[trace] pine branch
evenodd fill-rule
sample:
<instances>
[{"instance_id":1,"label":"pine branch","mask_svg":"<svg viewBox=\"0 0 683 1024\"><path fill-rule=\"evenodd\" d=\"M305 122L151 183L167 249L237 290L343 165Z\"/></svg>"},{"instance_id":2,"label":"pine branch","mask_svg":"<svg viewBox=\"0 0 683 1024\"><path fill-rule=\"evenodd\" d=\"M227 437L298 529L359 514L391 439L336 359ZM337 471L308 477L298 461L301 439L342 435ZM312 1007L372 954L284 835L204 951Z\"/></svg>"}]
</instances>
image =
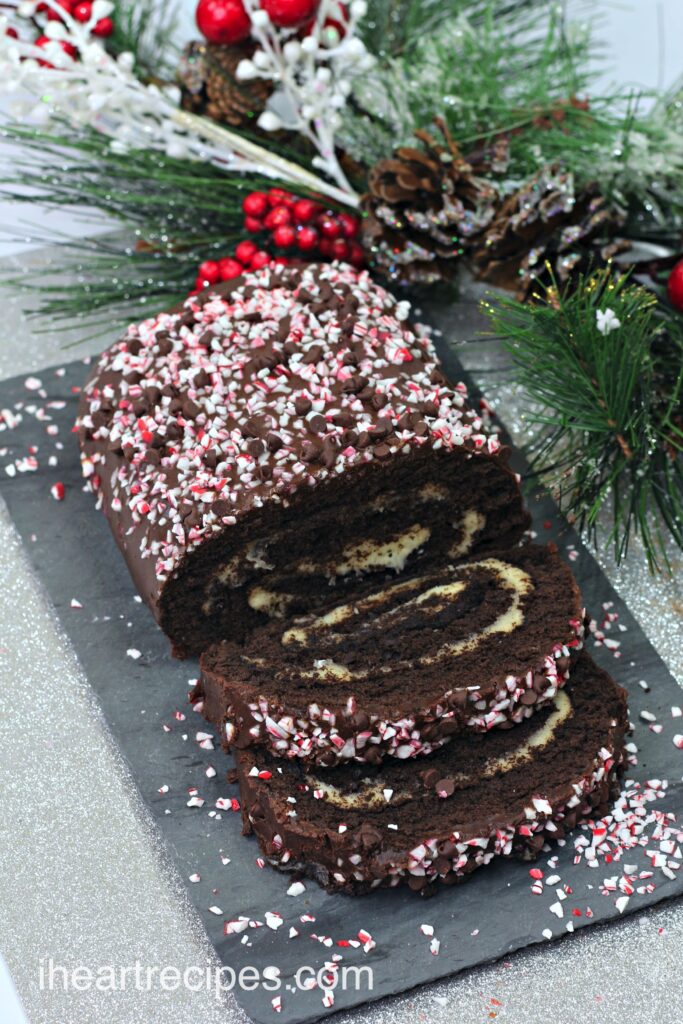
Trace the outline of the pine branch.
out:
<instances>
[{"instance_id":1,"label":"pine branch","mask_svg":"<svg viewBox=\"0 0 683 1024\"><path fill-rule=\"evenodd\" d=\"M151 150L131 150L123 153L110 146L108 138L94 131L76 133L65 125L59 134L50 134L13 124L1 130L0 140L20 146L12 155L11 170L0 185L0 195L13 201L50 208L89 207L111 218L125 229L127 242L98 238L88 242L64 241L63 247L68 258L61 273L49 284L41 282L33 288L42 298L36 314L49 320L53 329L55 320L71 324L76 316L87 325L95 325L105 312L110 326L184 298L193 286L197 268L203 260L224 257L244 235L241 201L249 192L287 184L264 176L227 174L214 164L173 158ZM297 194L310 195L298 186Z\"/></svg>"},{"instance_id":2,"label":"pine branch","mask_svg":"<svg viewBox=\"0 0 683 1024\"><path fill-rule=\"evenodd\" d=\"M626 555L632 535L640 536L652 571L667 565L667 536L683 549L683 327L677 313L659 306L654 295L630 283L626 277L616 278L609 269L581 279L575 290L562 292L553 287L526 306L507 298L487 308L494 332L512 355L515 375L533 404L527 417L537 428L529 449L533 467L552 491L563 510L595 536L599 514L611 500L613 521L609 536L618 562ZM597 313L611 310L619 326L602 334Z\"/></svg>"},{"instance_id":3,"label":"pine branch","mask_svg":"<svg viewBox=\"0 0 683 1024\"><path fill-rule=\"evenodd\" d=\"M179 54L174 38L177 31L180 13L178 3L161 3L157 0L115 0L114 31L107 41L107 50L115 56L125 52L134 53L137 76L147 80L173 80Z\"/></svg>"}]
</instances>

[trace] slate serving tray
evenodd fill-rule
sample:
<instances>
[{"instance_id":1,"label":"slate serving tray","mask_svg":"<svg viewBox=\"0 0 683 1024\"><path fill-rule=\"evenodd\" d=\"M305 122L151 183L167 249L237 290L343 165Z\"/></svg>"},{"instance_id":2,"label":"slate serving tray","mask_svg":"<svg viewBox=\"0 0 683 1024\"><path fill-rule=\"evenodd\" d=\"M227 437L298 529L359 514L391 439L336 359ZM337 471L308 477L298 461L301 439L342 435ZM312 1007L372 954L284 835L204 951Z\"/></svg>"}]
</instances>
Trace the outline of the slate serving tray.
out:
<instances>
[{"instance_id":1,"label":"slate serving tray","mask_svg":"<svg viewBox=\"0 0 683 1024\"><path fill-rule=\"evenodd\" d=\"M238 973L246 966L258 970L263 983L234 988L238 1001L255 1021L307 1022L504 956L522 947L566 935L568 919L577 929L619 917L614 897L598 894L602 878L622 868L589 869L584 861L575 866L573 842L550 852L558 856L556 872L572 888L571 905L583 910L581 916L557 918L549 909L555 898L553 889L539 897L530 894L529 865L503 860L475 873L464 885L443 890L428 901L401 889L358 898L328 895L309 880L302 896L288 897L289 877L259 865L256 840L242 837L240 814L214 805L239 795L224 779L231 762L220 750L200 749L195 733L211 731L187 702L188 681L197 674L197 663L172 661L168 644L145 607L136 600L134 588L103 515L95 510L92 495L83 491L76 443L70 431L86 369L80 360L65 367L61 376L50 370L39 374L47 397L27 390L24 377L0 383L0 410L23 402L23 421L0 436L0 490L57 615L70 638L115 737L222 962ZM670 789L658 809L683 814L682 756L671 741L676 730L670 707L681 702L681 690L595 562L547 498L531 503L539 540L556 540L563 553L571 545L579 555L571 565L580 583L588 610L598 617L604 602L611 602L626 632L619 632L621 658L603 647L589 651L628 689L640 764L628 773L637 779L668 778ZM321 988L307 990L293 983L296 971L303 982L335 956L340 956L333 1008L325 1008ZM655 892L630 897L626 914L683 893L683 870L672 878L658 877ZM7 476L2 467L28 455L31 445L37 448L38 470ZM64 408L46 408L60 434L51 437L31 406L45 408L49 400L64 401ZM451 380L466 377L451 349L442 344L442 357ZM224 934L224 922L242 916L262 924L237 934ZM657 736L638 717L643 707L656 715L664 730ZM429 923L440 942L438 956L430 953L430 938L421 932L420 924ZM376 945L368 951L345 942L356 941L359 931L369 932ZM66 486L64 501L53 501L49 488L58 480ZM187 806L192 786L205 801L203 807ZM372 968L371 988L367 973L353 975L352 967ZM283 926L271 928L278 921L266 912L281 914ZM276 1016L272 1000L281 997L281 1010ZM58 466L49 467L48 456L57 454ZM206 777L208 764L216 767L216 777ZM549 872L546 853L538 863ZM651 692L638 685L645 678ZM187 881L196 872L201 882ZM299 935L288 938L292 925Z\"/></svg>"}]
</instances>

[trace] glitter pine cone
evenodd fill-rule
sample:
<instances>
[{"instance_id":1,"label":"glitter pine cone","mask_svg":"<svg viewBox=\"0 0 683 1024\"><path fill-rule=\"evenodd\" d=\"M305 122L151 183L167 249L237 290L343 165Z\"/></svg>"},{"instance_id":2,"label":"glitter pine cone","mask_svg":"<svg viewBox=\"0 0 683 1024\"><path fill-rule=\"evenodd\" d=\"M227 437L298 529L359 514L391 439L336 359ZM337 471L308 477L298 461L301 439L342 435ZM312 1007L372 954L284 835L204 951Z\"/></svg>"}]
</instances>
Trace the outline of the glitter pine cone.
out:
<instances>
[{"instance_id":1,"label":"glitter pine cone","mask_svg":"<svg viewBox=\"0 0 683 1024\"><path fill-rule=\"evenodd\" d=\"M249 41L231 45L222 45L193 41L186 46L178 68L177 75L182 91L182 103L184 108L235 128L248 126L255 129L257 120L273 90L273 82L263 79L253 79L247 82L236 79L236 70L241 61L250 57L255 45Z\"/></svg>"},{"instance_id":2,"label":"glitter pine cone","mask_svg":"<svg viewBox=\"0 0 683 1024\"><path fill-rule=\"evenodd\" d=\"M443 123L438 123L446 144L437 141L428 132L415 132L424 148L401 147L389 158L380 161L369 172L368 191L362 201L363 212L362 241L374 265L396 283L432 283L451 276L459 258L492 221L496 212L497 193L492 184L478 175L450 137Z\"/></svg>"}]
</instances>

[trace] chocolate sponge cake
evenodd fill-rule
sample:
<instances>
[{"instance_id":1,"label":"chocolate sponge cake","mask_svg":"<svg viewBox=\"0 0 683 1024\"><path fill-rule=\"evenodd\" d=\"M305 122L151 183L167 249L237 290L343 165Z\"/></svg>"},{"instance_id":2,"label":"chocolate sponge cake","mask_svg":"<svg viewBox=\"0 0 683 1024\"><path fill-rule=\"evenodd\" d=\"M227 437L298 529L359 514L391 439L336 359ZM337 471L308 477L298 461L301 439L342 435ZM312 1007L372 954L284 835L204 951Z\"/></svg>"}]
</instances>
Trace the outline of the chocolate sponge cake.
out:
<instances>
[{"instance_id":1,"label":"chocolate sponge cake","mask_svg":"<svg viewBox=\"0 0 683 1024\"><path fill-rule=\"evenodd\" d=\"M529 523L506 452L487 427L484 413L468 405L465 387L446 383L428 337L408 323L408 302L398 302L363 272L333 264L267 268L190 298L180 310L160 314L132 327L100 357L82 395L78 420L83 469L104 510L135 581L180 656L200 653L219 638L240 640L267 618L307 612L370 575L378 584L405 569L425 571L470 554L506 548L518 540Z\"/></svg>"},{"instance_id":2,"label":"chocolate sponge cake","mask_svg":"<svg viewBox=\"0 0 683 1024\"><path fill-rule=\"evenodd\" d=\"M458 744L448 744L418 764L387 758L380 767L350 764L326 771L308 767L297 760L284 761L256 748L235 751L245 831L254 831L265 855L274 866L307 874L329 889L360 893L378 886L393 886L405 881L414 889L427 891L438 881L452 884L498 855L533 859L547 841L563 837L580 819L603 814L617 791L627 719L625 693L583 652L567 685L554 696L553 702L514 729L464 737Z\"/></svg>"},{"instance_id":3,"label":"chocolate sponge cake","mask_svg":"<svg viewBox=\"0 0 683 1024\"><path fill-rule=\"evenodd\" d=\"M405 577L378 590L372 588L306 617L272 622L256 630L244 646L229 642L212 646L201 658L202 677L196 696L202 698L204 715L219 729L227 747L267 746L272 754L330 766L351 759L378 764L386 753L402 759L427 754L457 734L468 730L483 731L520 722L554 697L569 675L570 661L583 644L584 616L576 583L554 548L529 545Z\"/></svg>"}]
</instances>

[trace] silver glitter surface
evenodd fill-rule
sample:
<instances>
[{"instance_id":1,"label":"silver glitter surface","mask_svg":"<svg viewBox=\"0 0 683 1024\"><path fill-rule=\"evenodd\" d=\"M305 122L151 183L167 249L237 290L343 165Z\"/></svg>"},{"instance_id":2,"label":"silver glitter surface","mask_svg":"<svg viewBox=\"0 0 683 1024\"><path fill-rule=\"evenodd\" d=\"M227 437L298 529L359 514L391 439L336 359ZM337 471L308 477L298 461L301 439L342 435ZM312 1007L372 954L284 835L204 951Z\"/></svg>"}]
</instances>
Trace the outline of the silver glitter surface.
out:
<instances>
[{"instance_id":1,"label":"silver glitter surface","mask_svg":"<svg viewBox=\"0 0 683 1024\"><path fill-rule=\"evenodd\" d=\"M205 992L88 991L66 995L39 990L40 958L95 967L106 964L201 965L216 963L211 947L100 714L93 695L33 573L5 511L0 504L0 777L3 783L0 804L0 944L32 1024L211 1024L246 1020L231 996L222 1004ZM678 1024L683 1016L683 990L679 982L683 950L683 906L672 902L607 926L594 927L552 943L530 948L495 964L335 1018L341 1022L475 1024L494 1019L522 1024L593 1022L604 1024ZM683 680L681 561L677 559L678 582L649 576L640 550L635 544L626 563L617 570L608 551L599 552L600 563L679 681ZM38 333L22 312L29 304L24 296L4 302L4 338L0 348L0 377L32 372L102 348L108 339L101 338L75 351L62 348L78 335ZM458 353L488 393L503 363L499 352L488 342L462 346ZM19 270L33 275L48 273L51 259L63 260L59 250L44 250L0 266L3 275ZM519 398L510 387L496 387L499 404L516 441L526 432Z\"/></svg>"}]
</instances>

